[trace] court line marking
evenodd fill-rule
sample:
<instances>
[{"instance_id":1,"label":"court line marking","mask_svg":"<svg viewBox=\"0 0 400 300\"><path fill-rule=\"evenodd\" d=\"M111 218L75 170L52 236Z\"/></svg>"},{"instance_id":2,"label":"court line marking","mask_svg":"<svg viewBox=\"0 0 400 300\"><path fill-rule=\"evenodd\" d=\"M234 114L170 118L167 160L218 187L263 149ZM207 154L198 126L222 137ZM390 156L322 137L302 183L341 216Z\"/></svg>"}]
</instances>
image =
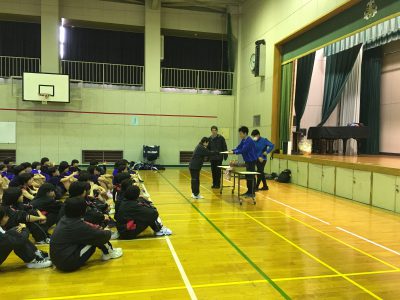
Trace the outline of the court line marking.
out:
<instances>
[{"instance_id":1,"label":"court line marking","mask_svg":"<svg viewBox=\"0 0 400 300\"><path fill-rule=\"evenodd\" d=\"M159 173L162 178L166 181L178 192L182 195L187 202L191 204L192 208L196 210L222 237L245 259L269 284L279 292L284 299L291 299L276 283L272 281L270 277L247 256L235 243L226 236L220 228L216 225L197 207L189 200L187 198L182 192L161 173Z\"/></svg>"},{"instance_id":2,"label":"court line marking","mask_svg":"<svg viewBox=\"0 0 400 300\"><path fill-rule=\"evenodd\" d=\"M393 253L397 255L400 255L400 253L399 252L382 245L366 238L340 227L336 227L337 229L347 233L353 236L365 241L381 248Z\"/></svg>"},{"instance_id":3,"label":"court line marking","mask_svg":"<svg viewBox=\"0 0 400 300\"><path fill-rule=\"evenodd\" d=\"M315 231L332 239L356 251L387 266L393 269L394 269L398 270L399 268L387 262L380 259L369 253L349 244L348 243L337 238L319 229L312 226L296 218L286 214L282 213L283 214L289 218Z\"/></svg>"},{"instance_id":4,"label":"court line marking","mask_svg":"<svg viewBox=\"0 0 400 300\"><path fill-rule=\"evenodd\" d=\"M273 229L254 218L246 213L245 213L249 218L260 225L268 230L288 243L300 251L308 256L335 273L342 276L342 277L368 294L376 299L382 299L371 291L366 288L340 272L333 267L326 263L298 245L282 235Z\"/></svg>"},{"instance_id":5,"label":"court line marking","mask_svg":"<svg viewBox=\"0 0 400 300\"><path fill-rule=\"evenodd\" d=\"M219 214L217 215L226 214L242 214L245 212L237 210L239 211L227 212L207 212L208 215ZM175 216L186 215L190 215L194 213L171 213L169 214L161 214L164 216ZM283 212L279 211L270 211L267 210L263 211L252 211L249 213L277 213L281 214Z\"/></svg>"},{"instance_id":6,"label":"court line marking","mask_svg":"<svg viewBox=\"0 0 400 300\"><path fill-rule=\"evenodd\" d=\"M171 220L163 218L163 222L164 220L167 222L181 222L200 221L207 221L203 218L191 219L173 219ZM233 220L248 220L248 218L244 217L234 217L230 218L210 218L210 220L214 221ZM269 217L255 217L258 219L281 219L286 218L284 219L288 218L284 216L273 216Z\"/></svg>"},{"instance_id":7,"label":"court line marking","mask_svg":"<svg viewBox=\"0 0 400 300\"><path fill-rule=\"evenodd\" d=\"M263 196L266 198L278 204L282 205L295 211L305 215L311 218L321 222L327 225L331 225L330 223L312 215L298 209L286 204L274 199L269 196Z\"/></svg>"},{"instance_id":8,"label":"court line marking","mask_svg":"<svg viewBox=\"0 0 400 300\"><path fill-rule=\"evenodd\" d=\"M165 239L167 243L172 255L177 266L181 276L185 284L187 290L192 300L197 300L197 297L189 280L184 269L176 252L169 237L165 237L167 238Z\"/></svg>"},{"instance_id":9,"label":"court line marking","mask_svg":"<svg viewBox=\"0 0 400 300\"><path fill-rule=\"evenodd\" d=\"M89 298L94 297L109 296L122 295L144 293L156 292L174 290L182 290L187 288L184 286L178 286L174 287L151 289L132 290L126 291L91 294L69 296L48 297L42 298L29 298L29 300L47 300L68 299ZM203 284L198 284L191 286L194 288L203 288L225 286L242 285L258 283L265 283L264 279L260 280L252 280L240 281L226 282ZM328 275L302 276L304 277L278 278L272 280L275 281L280 282L284 281L305 280L332 278L342 277L342 275L332 274ZM381 271L362 272L356 273L347 273L343 275L348 276L361 276L391 273L400 273L400 270L385 270Z\"/></svg>"}]
</instances>

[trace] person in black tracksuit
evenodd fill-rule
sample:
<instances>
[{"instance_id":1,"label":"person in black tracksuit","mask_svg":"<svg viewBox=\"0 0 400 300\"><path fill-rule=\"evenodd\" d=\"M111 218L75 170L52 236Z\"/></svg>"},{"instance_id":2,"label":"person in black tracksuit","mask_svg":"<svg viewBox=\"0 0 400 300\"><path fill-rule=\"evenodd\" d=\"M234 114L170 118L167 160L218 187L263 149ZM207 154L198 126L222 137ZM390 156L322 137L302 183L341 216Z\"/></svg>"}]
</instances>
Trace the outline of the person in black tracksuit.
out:
<instances>
[{"instance_id":1,"label":"person in black tracksuit","mask_svg":"<svg viewBox=\"0 0 400 300\"><path fill-rule=\"evenodd\" d=\"M209 157L211 165L212 174L213 182L212 188L216 189L220 189L221 177L221 172L218 166L222 165L222 161L227 159L228 155L226 154L218 154L221 152L227 151L227 147L225 139L223 136L218 134L218 130L217 126L211 126L211 135L209 138L208 150L219 152L217 154Z\"/></svg>"},{"instance_id":2,"label":"person in black tracksuit","mask_svg":"<svg viewBox=\"0 0 400 300\"><path fill-rule=\"evenodd\" d=\"M29 232L26 228L26 225L22 223L6 231L3 227L9 220L5 207L0 207L0 265L3 263L12 251L20 258L26 263L28 268L43 268L51 266L51 262L46 252L39 250L30 242L29 237Z\"/></svg>"},{"instance_id":3,"label":"person in black tracksuit","mask_svg":"<svg viewBox=\"0 0 400 300\"><path fill-rule=\"evenodd\" d=\"M148 227L152 228L156 236L171 235L172 231L162 225L157 209L153 205L153 203L143 198L139 198L140 192L140 187L131 184L125 191L118 210L116 213L115 218L117 222L117 227L119 234L119 239L134 239Z\"/></svg>"},{"instance_id":4,"label":"person in black tracksuit","mask_svg":"<svg viewBox=\"0 0 400 300\"><path fill-rule=\"evenodd\" d=\"M192 198L199 199L204 198L200 194L200 189L199 191L200 183L200 172L204 162L204 158L208 156L209 157L214 155L219 154L219 152L213 151L208 150L207 148L209 144L209 138L203 137L200 142L196 147L193 153L193 155L189 165L189 168L191 176L191 182Z\"/></svg>"},{"instance_id":5,"label":"person in black tracksuit","mask_svg":"<svg viewBox=\"0 0 400 300\"><path fill-rule=\"evenodd\" d=\"M54 265L61 271L69 272L79 269L94 253L97 247L103 252L102 259L105 260L122 256L122 249L118 248L113 248L109 241L111 237L111 231L101 229L98 225L94 225L83 220L83 216L86 210L86 203L84 199L80 197L74 197L65 200L65 214L58 223L53 233L50 244L50 256Z\"/></svg>"},{"instance_id":6,"label":"person in black tracksuit","mask_svg":"<svg viewBox=\"0 0 400 300\"><path fill-rule=\"evenodd\" d=\"M45 224L48 218L38 210L33 209L33 207L29 205L23 204L23 199L22 190L17 187L10 187L4 191L2 205L8 217L8 222L4 224L3 229L8 230L12 228L16 227L21 223L26 224L29 230L36 242L41 244L46 243L49 236L47 232L47 227L43 224Z\"/></svg>"},{"instance_id":7,"label":"person in black tracksuit","mask_svg":"<svg viewBox=\"0 0 400 300\"><path fill-rule=\"evenodd\" d=\"M61 212L63 204L62 202L55 199L56 193L55 195L56 190L55 186L49 183L45 183L41 185L34 199L32 200L31 204L34 209L40 210L42 214L44 214L47 218L45 225L48 229L57 223L61 217Z\"/></svg>"}]
</instances>

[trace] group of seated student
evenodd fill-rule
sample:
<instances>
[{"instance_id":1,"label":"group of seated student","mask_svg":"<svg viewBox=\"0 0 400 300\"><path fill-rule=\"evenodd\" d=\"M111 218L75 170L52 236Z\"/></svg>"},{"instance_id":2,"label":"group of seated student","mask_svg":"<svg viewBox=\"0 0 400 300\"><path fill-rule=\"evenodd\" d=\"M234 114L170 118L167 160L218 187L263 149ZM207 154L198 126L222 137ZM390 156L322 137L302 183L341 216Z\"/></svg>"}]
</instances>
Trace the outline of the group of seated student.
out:
<instances>
[{"instance_id":1,"label":"group of seated student","mask_svg":"<svg viewBox=\"0 0 400 300\"><path fill-rule=\"evenodd\" d=\"M136 239L148 226L153 230L155 236L171 235L173 231L163 226L158 213L142 183L142 180L137 172L129 169L127 160L122 160L115 163L113 173L108 175L105 166L92 161L86 171L79 168L79 161L75 159L70 163L62 160L57 167L46 156L40 160L32 163L26 162L16 166L12 159L5 159L0 167L0 266L12 251L25 262L28 268L45 268L53 265L61 271L73 271L81 267L94 253L97 247L102 251L102 261L121 257L123 253L121 248L113 248L110 240L119 239ZM45 252L36 248L30 237L39 245L50 244L50 256ZM111 231L116 226L116 231Z\"/></svg>"}]
</instances>

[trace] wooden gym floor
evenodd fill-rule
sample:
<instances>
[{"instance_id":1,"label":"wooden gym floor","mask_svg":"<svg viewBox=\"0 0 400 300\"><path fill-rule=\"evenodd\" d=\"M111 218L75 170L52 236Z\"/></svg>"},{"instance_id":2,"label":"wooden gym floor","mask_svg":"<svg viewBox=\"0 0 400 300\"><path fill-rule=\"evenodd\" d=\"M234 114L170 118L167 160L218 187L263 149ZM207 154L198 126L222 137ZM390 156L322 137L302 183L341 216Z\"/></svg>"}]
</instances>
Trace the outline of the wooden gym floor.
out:
<instances>
[{"instance_id":1,"label":"wooden gym floor","mask_svg":"<svg viewBox=\"0 0 400 300\"><path fill-rule=\"evenodd\" d=\"M190 197L190 177L187 169L169 169L160 173L142 172L147 189L158 208L164 224L172 229L174 234L168 238L153 238L149 230L142 239L130 241L113 241L114 246L122 247L125 253L122 258L105 262L99 261L100 253L96 253L86 266L77 272L63 273L53 269L27 270L13 253L0 268L0 299L242 299L400 299L400 216L395 214L293 185L270 182L270 191L257 193L257 206L245 201L242 208L227 189L220 197L219 190L210 190L211 178L207 168L201 177L203 200L193 201Z\"/></svg>"}]
</instances>

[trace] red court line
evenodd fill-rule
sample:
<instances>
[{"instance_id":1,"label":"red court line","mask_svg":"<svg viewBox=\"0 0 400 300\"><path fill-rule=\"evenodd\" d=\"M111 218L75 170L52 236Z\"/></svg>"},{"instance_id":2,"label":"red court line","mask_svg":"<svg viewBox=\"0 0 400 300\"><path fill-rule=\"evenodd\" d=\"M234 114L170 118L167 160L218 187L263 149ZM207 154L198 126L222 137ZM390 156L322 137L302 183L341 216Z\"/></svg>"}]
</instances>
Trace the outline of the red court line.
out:
<instances>
[{"instance_id":1,"label":"red court line","mask_svg":"<svg viewBox=\"0 0 400 300\"><path fill-rule=\"evenodd\" d=\"M59 110L37 109L30 109L8 108L0 108L0 111L6 111L29 112L37 112L60 113L67 113L86 114L90 114L111 115L134 116L151 116L168 117L191 118L210 118L215 119L219 117L215 116L192 115L186 115L164 114L156 114L134 113L112 112L89 111L64 110Z\"/></svg>"}]
</instances>

